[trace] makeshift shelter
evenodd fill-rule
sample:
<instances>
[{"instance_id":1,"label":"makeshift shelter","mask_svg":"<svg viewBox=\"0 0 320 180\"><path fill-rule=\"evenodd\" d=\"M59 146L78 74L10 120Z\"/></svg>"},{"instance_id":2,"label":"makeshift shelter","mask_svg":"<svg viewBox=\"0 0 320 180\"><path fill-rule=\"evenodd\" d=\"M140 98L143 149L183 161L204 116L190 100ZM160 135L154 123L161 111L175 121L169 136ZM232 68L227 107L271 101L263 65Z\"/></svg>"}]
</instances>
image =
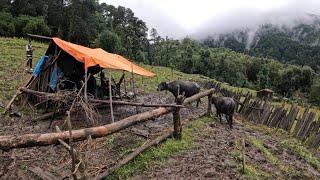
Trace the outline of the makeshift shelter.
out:
<instances>
[{"instance_id":1,"label":"makeshift shelter","mask_svg":"<svg viewBox=\"0 0 320 180\"><path fill-rule=\"evenodd\" d=\"M51 42L45 54L38 62L35 68L32 79L27 83L27 88L38 91L47 92L52 92L56 91L58 79L62 79L66 82L65 84L66 88L73 88L72 86L79 88L81 86L80 82L84 79L86 73L93 75L99 72L104 68L116 70L121 70L148 77L156 76L155 74L137 65L120 55L109 53L100 48L94 49L75 44L56 38L52 38ZM89 78L88 83L90 84L91 80ZM88 86L89 90L92 86Z\"/></svg>"}]
</instances>

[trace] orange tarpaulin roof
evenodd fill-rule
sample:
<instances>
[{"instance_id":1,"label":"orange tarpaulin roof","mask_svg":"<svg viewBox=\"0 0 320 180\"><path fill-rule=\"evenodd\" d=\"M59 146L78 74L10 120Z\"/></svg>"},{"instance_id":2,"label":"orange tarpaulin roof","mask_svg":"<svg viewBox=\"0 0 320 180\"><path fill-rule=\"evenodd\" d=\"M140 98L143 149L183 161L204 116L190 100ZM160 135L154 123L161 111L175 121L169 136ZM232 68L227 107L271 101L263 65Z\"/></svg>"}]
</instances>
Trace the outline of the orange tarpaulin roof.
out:
<instances>
[{"instance_id":1,"label":"orange tarpaulin roof","mask_svg":"<svg viewBox=\"0 0 320 180\"><path fill-rule=\"evenodd\" d=\"M53 40L57 46L58 46L63 50L72 56L77 60L85 64L85 68L98 65L103 68L107 68L119 70L123 70L144 76L153 76L157 75L131 62L127 59L122 56L115 54L109 53L100 48L94 49L75 44L62 40L58 38L53 38Z\"/></svg>"}]
</instances>

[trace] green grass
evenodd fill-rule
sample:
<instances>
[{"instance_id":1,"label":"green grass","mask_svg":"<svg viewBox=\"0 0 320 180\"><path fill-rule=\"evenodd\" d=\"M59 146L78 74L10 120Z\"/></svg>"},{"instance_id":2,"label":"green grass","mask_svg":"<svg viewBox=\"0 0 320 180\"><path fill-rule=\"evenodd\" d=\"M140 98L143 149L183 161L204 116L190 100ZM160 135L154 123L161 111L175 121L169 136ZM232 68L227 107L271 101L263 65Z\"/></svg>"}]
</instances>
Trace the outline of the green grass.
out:
<instances>
[{"instance_id":1,"label":"green grass","mask_svg":"<svg viewBox=\"0 0 320 180\"><path fill-rule=\"evenodd\" d=\"M183 129L183 135L181 141L171 138L166 141L162 144L157 147L153 147L142 153L132 161L115 172L107 179L128 179L136 172L145 170L151 167L158 166L164 163L172 154L182 153L195 147L196 145L192 136L196 133L200 133L205 127L208 122L212 122L213 118L205 116L198 119L190 123L187 127Z\"/></svg>"},{"instance_id":2,"label":"green grass","mask_svg":"<svg viewBox=\"0 0 320 180\"><path fill-rule=\"evenodd\" d=\"M268 173L261 170L253 164L247 161L245 165L245 166L244 170L243 167L242 163L243 159L242 153L238 150L233 150L230 155L231 155L232 158L236 160L237 164L237 171L245 176L245 179L255 180L258 179L270 179L271 177Z\"/></svg>"},{"instance_id":3,"label":"green grass","mask_svg":"<svg viewBox=\"0 0 320 180\"><path fill-rule=\"evenodd\" d=\"M0 37L0 78L1 76L0 85L0 99L4 104L7 103L16 91L17 89L27 77L27 75L24 71L26 63L25 56L25 46L27 45L28 41L24 39L16 38L6 38ZM35 64L38 58L45 53L47 46L46 44L35 42L33 42L33 46L35 49L34 54L34 58L33 63Z\"/></svg>"},{"instance_id":4,"label":"green grass","mask_svg":"<svg viewBox=\"0 0 320 180\"><path fill-rule=\"evenodd\" d=\"M278 160L266 147L265 148L262 141L253 137L250 136L249 139L250 142L257 148L261 150L261 151L270 163L275 164L279 161Z\"/></svg>"},{"instance_id":5,"label":"green grass","mask_svg":"<svg viewBox=\"0 0 320 180\"><path fill-rule=\"evenodd\" d=\"M312 151L303 146L303 145L299 140L295 138L290 136L287 132L281 129L274 129L261 125L254 124L247 122L247 125L253 130L262 132L269 136L269 138L271 138L275 139L279 142L281 147L286 149L301 159L305 160L305 161L311 165L320 172L320 160L318 157L314 156ZM291 170L284 164L280 164L280 168L284 170ZM320 150L314 150L318 152L314 152L316 153L320 152L318 151Z\"/></svg>"},{"instance_id":6,"label":"green grass","mask_svg":"<svg viewBox=\"0 0 320 180\"><path fill-rule=\"evenodd\" d=\"M319 171L320 171L320 160L316 157L308 150L304 147L303 146L298 140L291 138L293 139L284 140L280 142L281 146L285 148L300 158L304 160L314 167L316 169Z\"/></svg>"}]
</instances>

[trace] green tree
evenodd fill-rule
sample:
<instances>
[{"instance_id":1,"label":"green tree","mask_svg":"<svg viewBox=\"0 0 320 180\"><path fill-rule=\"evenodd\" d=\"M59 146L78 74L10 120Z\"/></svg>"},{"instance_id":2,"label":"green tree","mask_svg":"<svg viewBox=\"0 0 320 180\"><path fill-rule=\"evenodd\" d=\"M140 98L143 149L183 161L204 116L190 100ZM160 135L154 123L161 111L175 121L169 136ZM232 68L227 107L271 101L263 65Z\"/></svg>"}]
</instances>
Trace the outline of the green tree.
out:
<instances>
[{"instance_id":1,"label":"green tree","mask_svg":"<svg viewBox=\"0 0 320 180\"><path fill-rule=\"evenodd\" d=\"M15 27L13 21L14 20L11 14L7 12L1 11L0 12L0 36L14 36L15 31Z\"/></svg>"},{"instance_id":2,"label":"green tree","mask_svg":"<svg viewBox=\"0 0 320 180\"><path fill-rule=\"evenodd\" d=\"M42 17L32 17L34 18L30 18L26 25L22 30L23 34L29 33L34 34L45 35L47 36L51 34L50 29L45 22L44 18Z\"/></svg>"},{"instance_id":3,"label":"green tree","mask_svg":"<svg viewBox=\"0 0 320 180\"><path fill-rule=\"evenodd\" d=\"M119 37L116 33L115 33L111 31L107 30L103 32L99 35L98 42L98 46L107 51L111 53L118 53L122 50L121 41Z\"/></svg>"},{"instance_id":4,"label":"green tree","mask_svg":"<svg viewBox=\"0 0 320 180\"><path fill-rule=\"evenodd\" d=\"M313 81L313 83L311 87L310 100L312 102L318 105L320 105L320 76L316 77Z\"/></svg>"},{"instance_id":5,"label":"green tree","mask_svg":"<svg viewBox=\"0 0 320 180\"><path fill-rule=\"evenodd\" d=\"M143 62L141 63L147 64L147 59L146 61L145 53L139 50L138 52L137 50L136 59L138 62Z\"/></svg>"}]
</instances>

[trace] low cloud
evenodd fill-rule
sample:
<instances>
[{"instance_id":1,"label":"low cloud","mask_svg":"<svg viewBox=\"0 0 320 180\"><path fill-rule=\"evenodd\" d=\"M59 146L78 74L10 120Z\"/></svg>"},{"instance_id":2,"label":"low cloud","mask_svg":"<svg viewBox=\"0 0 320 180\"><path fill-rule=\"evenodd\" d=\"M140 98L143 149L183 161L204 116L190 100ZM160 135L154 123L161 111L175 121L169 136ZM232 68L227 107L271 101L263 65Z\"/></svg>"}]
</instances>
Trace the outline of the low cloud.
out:
<instances>
[{"instance_id":1,"label":"low cloud","mask_svg":"<svg viewBox=\"0 0 320 180\"><path fill-rule=\"evenodd\" d=\"M191 1L177 0L173 1L167 0L132 0L128 1L122 0L108 0L104 2L117 6L121 5L132 9L138 17L145 21L150 29L153 27L156 28L161 36L167 36L175 38L182 38L186 36L191 36L197 38L203 38L207 36L212 36L217 34L230 32L237 29L251 29L254 31L259 25L267 23L290 27L294 27L297 22L310 23L312 19L306 14L320 14L320 0L261 0L257 1L247 0L197 0L189 0Z\"/></svg>"}]
</instances>

